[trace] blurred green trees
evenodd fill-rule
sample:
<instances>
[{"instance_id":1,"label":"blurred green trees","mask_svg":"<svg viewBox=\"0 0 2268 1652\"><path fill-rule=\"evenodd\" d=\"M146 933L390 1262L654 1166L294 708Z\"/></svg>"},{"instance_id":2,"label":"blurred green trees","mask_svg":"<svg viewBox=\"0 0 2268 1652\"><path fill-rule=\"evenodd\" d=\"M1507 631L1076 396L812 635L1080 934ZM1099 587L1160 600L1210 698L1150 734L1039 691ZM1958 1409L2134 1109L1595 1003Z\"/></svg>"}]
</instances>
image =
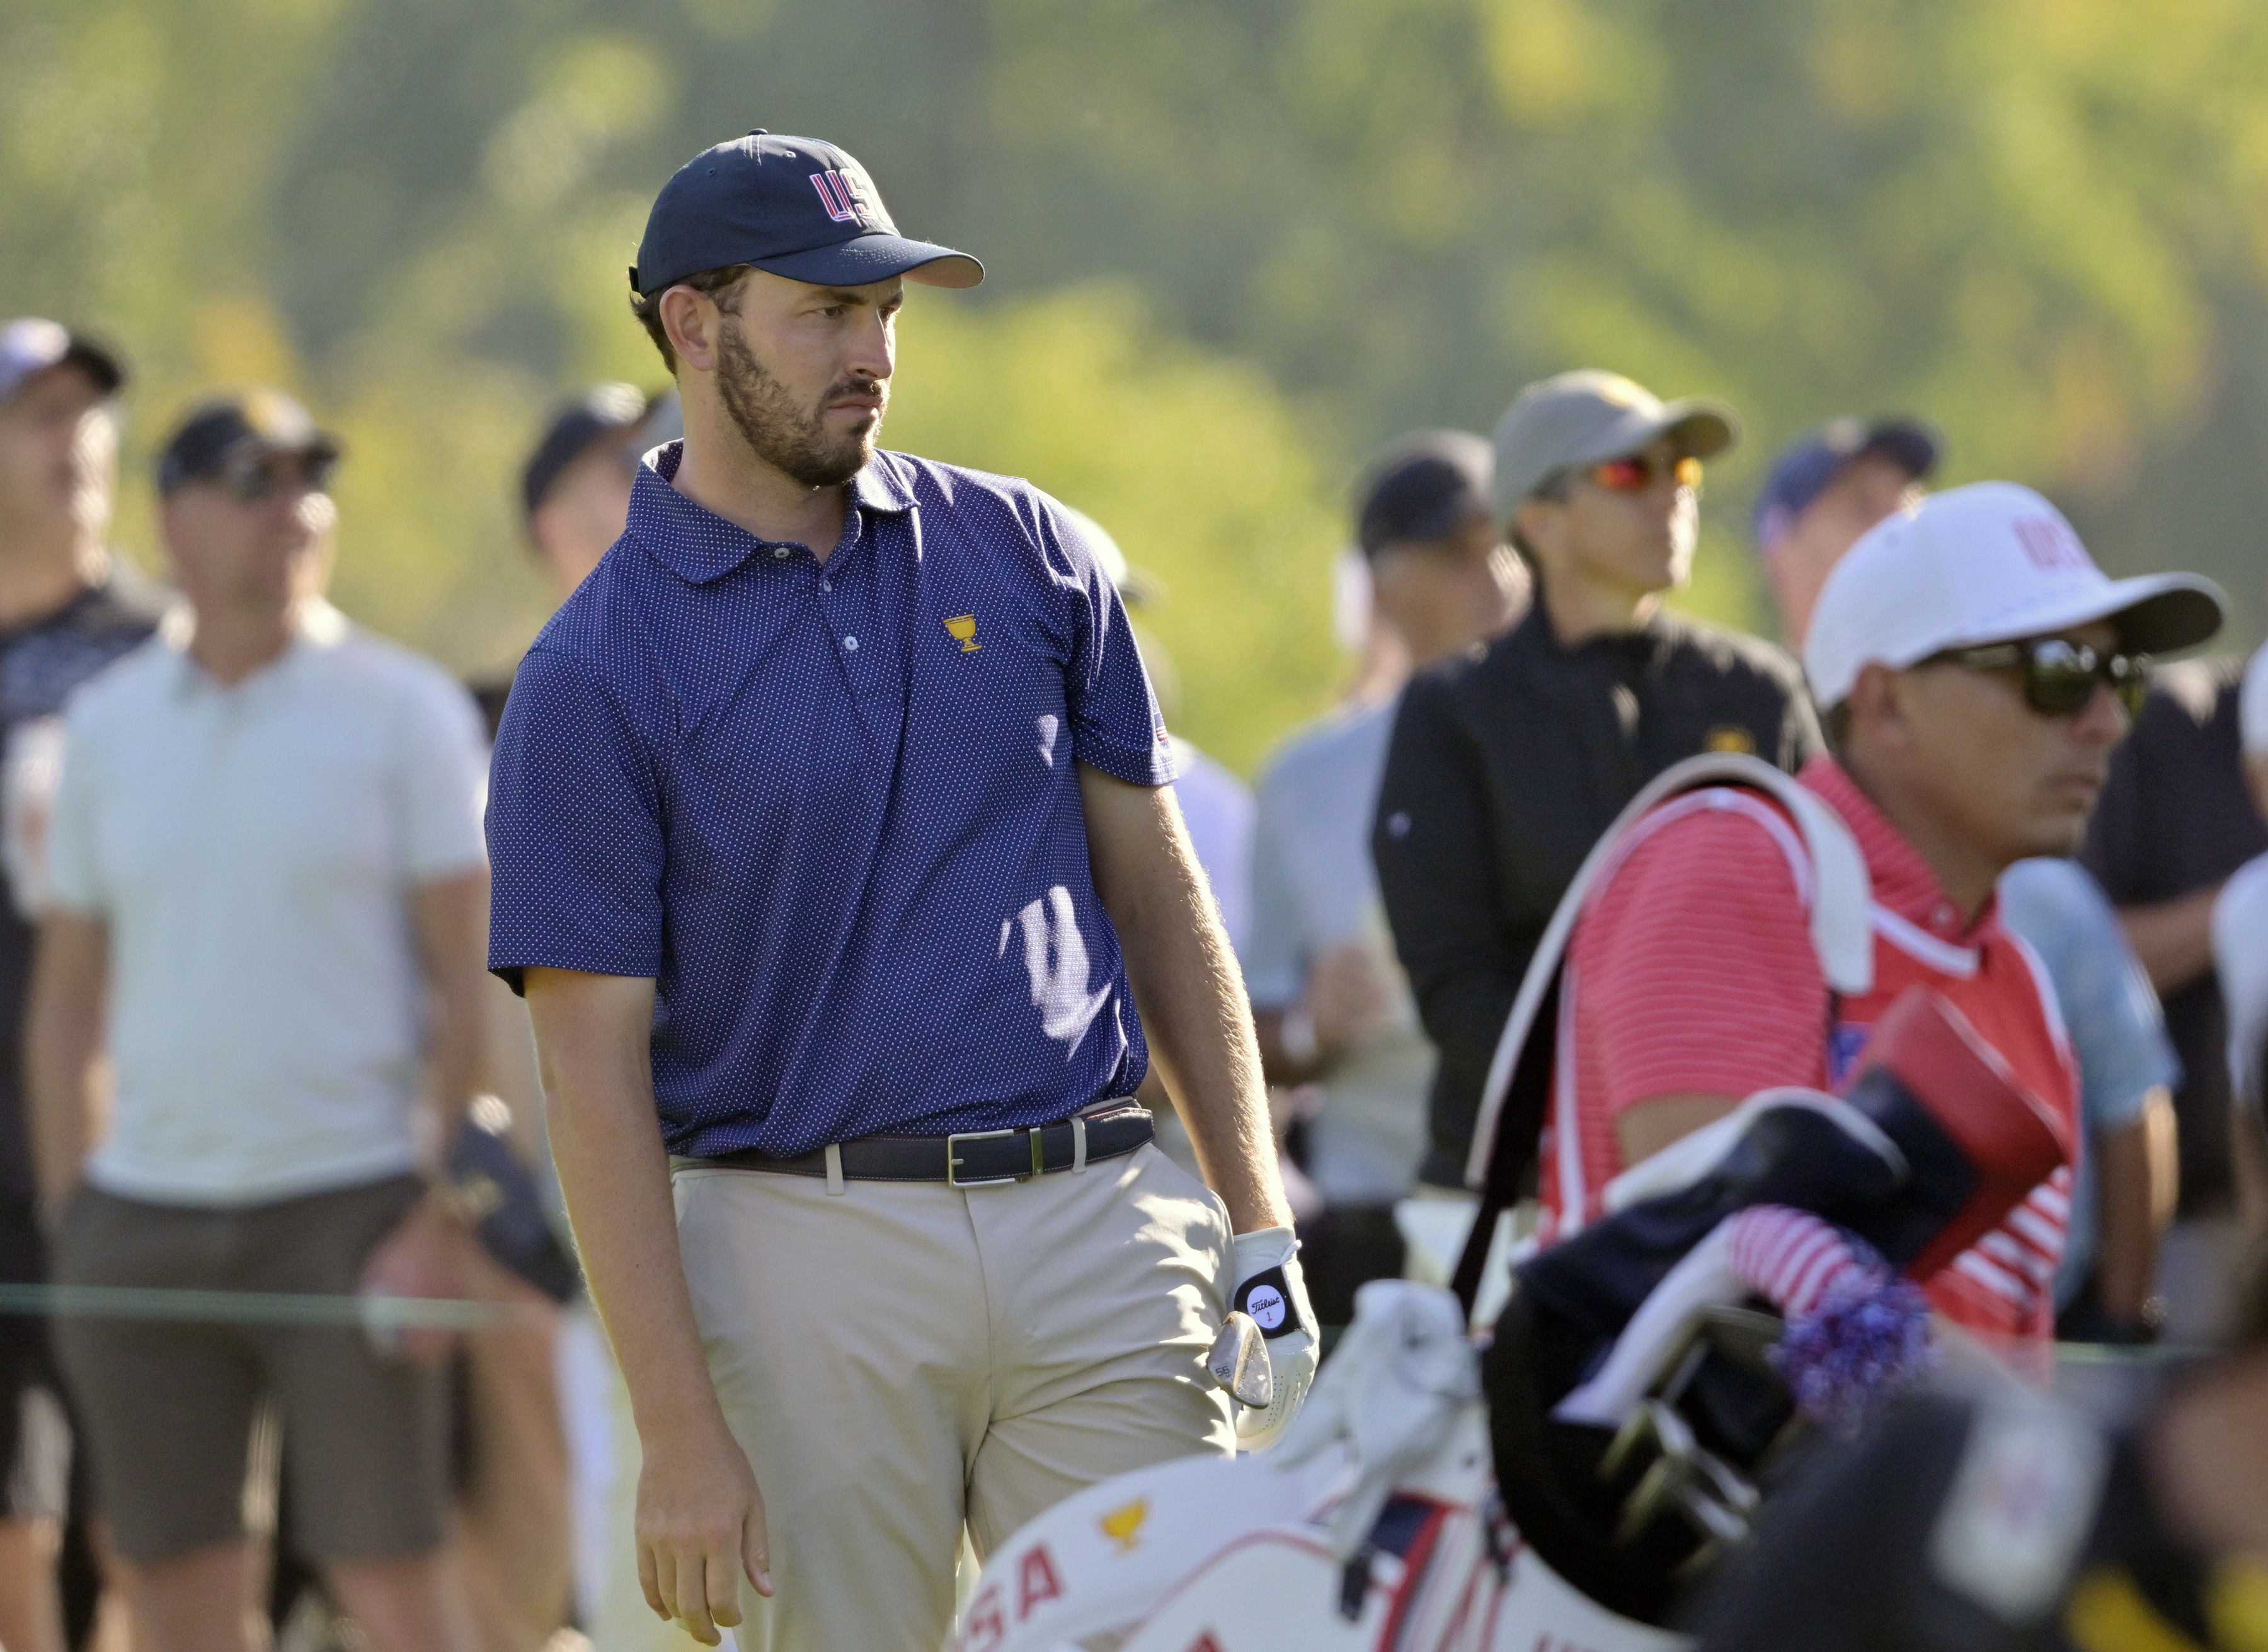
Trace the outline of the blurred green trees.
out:
<instances>
[{"instance_id":1,"label":"blurred green trees","mask_svg":"<svg viewBox=\"0 0 2268 1652\"><path fill-rule=\"evenodd\" d=\"M595 376L655 382L659 365L623 309L624 276L652 189L696 148L756 124L834 136L869 164L902 226L978 252L991 278L973 296L916 293L889 442L1035 479L1102 520L1170 593L1144 621L1177 659L1186 731L1240 766L1328 695L1340 667L1325 636L1328 562L1343 536L1346 483L1369 450L1413 424L1487 424L1525 379L1584 361L1619 368L1668 393L1714 390L1749 416L1749 441L1712 471L1697 606L1756 620L1744 506L1771 447L1841 410L1915 409L1948 428L1955 477L2008 474L2057 493L2107 563L2206 567L2238 595L2243 641L2259 633L2268 484L2268 11L2232 0L847 0L825 7L742 0L504 0L475 9L378 0L0 0L0 312L42 311L103 329L142 369L131 407L137 456L201 387L269 379L296 387L350 438L339 596L352 611L469 669L507 664L547 607L519 540L516 465L552 401ZM120 538L148 549L147 498L129 494Z\"/></svg>"}]
</instances>

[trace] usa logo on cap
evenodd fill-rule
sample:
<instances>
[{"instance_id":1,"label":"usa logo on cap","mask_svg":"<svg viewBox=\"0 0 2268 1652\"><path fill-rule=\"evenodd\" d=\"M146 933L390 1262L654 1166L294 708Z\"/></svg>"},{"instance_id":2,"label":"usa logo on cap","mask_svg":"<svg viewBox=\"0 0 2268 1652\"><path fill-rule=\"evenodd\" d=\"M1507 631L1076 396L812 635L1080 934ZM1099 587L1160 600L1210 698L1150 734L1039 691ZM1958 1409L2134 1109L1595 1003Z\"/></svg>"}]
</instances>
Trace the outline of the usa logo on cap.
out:
<instances>
[{"instance_id":1,"label":"usa logo on cap","mask_svg":"<svg viewBox=\"0 0 2268 1652\"><path fill-rule=\"evenodd\" d=\"M865 194L854 178L839 170L831 169L810 174L810 181L819 195L831 219L836 222L865 224L870 209Z\"/></svg>"}]
</instances>

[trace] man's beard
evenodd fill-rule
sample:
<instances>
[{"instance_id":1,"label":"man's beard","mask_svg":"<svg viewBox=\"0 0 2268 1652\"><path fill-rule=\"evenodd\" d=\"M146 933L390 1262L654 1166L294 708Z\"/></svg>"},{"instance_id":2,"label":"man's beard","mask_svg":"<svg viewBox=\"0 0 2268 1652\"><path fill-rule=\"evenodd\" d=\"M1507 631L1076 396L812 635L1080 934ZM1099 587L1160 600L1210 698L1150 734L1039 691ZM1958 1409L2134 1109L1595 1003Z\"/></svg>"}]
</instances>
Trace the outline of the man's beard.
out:
<instances>
[{"instance_id":1,"label":"man's beard","mask_svg":"<svg viewBox=\"0 0 2268 1652\"><path fill-rule=\"evenodd\" d=\"M854 432L830 436L824 424L827 406L842 395L887 396L887 384L874 379L850 378L832 384L814 409L797 409L785 386L762 365L747 348L739 322L726 316L720 329L717 380L721 399L733 421L757 457L804 485L815 489L840 485L858 473L872 456L880 420Z\"/></svg>"}]
</instances>

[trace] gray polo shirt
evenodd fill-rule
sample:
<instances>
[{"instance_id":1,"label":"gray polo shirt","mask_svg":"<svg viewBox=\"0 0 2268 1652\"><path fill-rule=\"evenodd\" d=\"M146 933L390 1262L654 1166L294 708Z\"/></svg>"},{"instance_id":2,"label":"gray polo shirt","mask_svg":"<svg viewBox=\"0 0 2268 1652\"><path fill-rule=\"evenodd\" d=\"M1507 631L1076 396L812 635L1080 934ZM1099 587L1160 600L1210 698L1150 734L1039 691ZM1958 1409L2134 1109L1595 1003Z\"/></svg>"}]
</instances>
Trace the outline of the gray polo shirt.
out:
<instances>
[{"instance_id":1,"label":"gray polo shirt","mask_svg":"<svg viewBox=\"0 0 2268 1652\"><path fill-rule=\"evenodd\" d=\"M1409 1192L1426 1140L1426 1098L1435 1065L1386 926L1369 845L1373 815L1396 708L1390 703L1366 710L1334 713L1292 736L1279 750L1259 782L1252 863L1252 928L1240 956L1252 1002L1262 1010L1286 1008L1303 999L1308 970L1325 951L1346 940L1365 946L1394 992L1394 1006L1387 1023L1372 1043L1342 1058L1321 1080L1326 1103L1310 1129L1309 1176L1331 1204L1386 1204Z\"/></svg>"},{"instance_id":2,"label":"gray polo shirt","mask_svg":"<svg viewBox=\"0 0 2268 1652\"><path fill-rule=\"evenodd\" d=\"M217 683L168 640L149 642L91 682L70 702L48 863L55 905L107 921L112 967L108 1034L115 1075L112 1127L87 1168L92 1184L121 1196L170 1204L243 1205L362 1184L409 1169L416 1162L412 1122L424 1050L424 992L405 901L414 887L479 868L485 745L471 699L441 668L315 606L283 657L233 687Z\"/></svg>"}]
</instances>

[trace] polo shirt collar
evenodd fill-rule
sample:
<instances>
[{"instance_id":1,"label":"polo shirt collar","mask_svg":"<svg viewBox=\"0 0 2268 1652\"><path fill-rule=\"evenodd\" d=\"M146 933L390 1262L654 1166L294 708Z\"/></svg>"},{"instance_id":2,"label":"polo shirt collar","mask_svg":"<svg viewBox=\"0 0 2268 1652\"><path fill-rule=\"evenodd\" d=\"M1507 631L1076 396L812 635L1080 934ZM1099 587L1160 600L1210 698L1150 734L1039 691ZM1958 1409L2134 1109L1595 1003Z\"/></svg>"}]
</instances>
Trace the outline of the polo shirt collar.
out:
<instances>
[{"instance_id":1,"label":"polo shirt collar","mask_svg":"<svg viewBox=\"0 0 2268 1652\"><path fill-rule=\"evenodd\" d=\"M1975 924L1963 930L1957 908L1918 852L1832 757L1822 754L1806 764L1799 778L1805 786L1828 801L1853 833L1869 871L1874 902L1937 940L1956 946L1974 946L1997 915L1997 896L1989 898Z\"/></svg>"},{"instance_id":2,"label":"polo shirt collar","mask_svg":"<svg viewBox=\"0 0 2268 1652\"><path fill-rule=\"evenodd\" d=\"M344 615L326 600L316 596L302 604L297 616L294 635L280 656L231 688L217 683L192 660L188 651L195 633L194 612L186 602L170 608L159 623L158 638L173 653L173 688L177 696L186 697L202 692L228 693L269 678L313 653L332 650L346 640L352 625Z\"/></svg>"},{"instance_id":3,"label":"polo shirt collar","mask_svg":"<svg viewBox=\"0 0 2268 1652\"><path fill-rule=\"evenodd\" d=\"M758 551L778 542L764 541L677 490L672 483L684 452L681 439L658 447L638 466L633 483L626 531L688 584L703 585L732 572ZM850 507L867 513L895 514L912 510L917 501L886 455L878 454L851 481Z\"/></svg>"}]
</instances>

